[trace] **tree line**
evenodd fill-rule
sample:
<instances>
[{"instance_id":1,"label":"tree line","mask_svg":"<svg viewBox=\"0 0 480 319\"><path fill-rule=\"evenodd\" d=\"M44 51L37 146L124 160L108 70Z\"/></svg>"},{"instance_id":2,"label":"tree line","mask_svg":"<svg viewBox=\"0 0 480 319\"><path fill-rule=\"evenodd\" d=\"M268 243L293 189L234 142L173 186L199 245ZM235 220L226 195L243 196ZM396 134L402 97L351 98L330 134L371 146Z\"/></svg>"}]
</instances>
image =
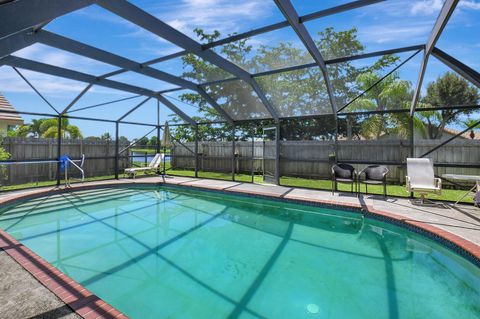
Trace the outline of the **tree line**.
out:
<instances>
[{"instance_id":1,"label":"tree line","mask_svg":"<svg viewBox=\"0 0 480 319\"><path fill-rule=\"evenodd\" d=\"M281 138L292 140L333 139L336 131L332 121L330 102L321 71L318 67L309 67L255 78L269 101L281 117L287 117L281 124ZM401 78L401 73L397 71L382 79L386 73L401 62L399 56L387 55L378 58L369 66L359 67L348 61L327 65L338 109L348 104L342 112L347 113L409 109L414 91L411 83ZM427 85L425 94L418 104L417 109L436 107L450 107L445 110L417 112L414 121L415 130L424 138L433 139L440 138L447 126L453 124L461 125L472 121L468 116L477 115L473 110L461 110L454 107L464 105L477 105L480 99L478 89L453 72L447 72ZM313 62L309 53L288 42L282 42L277 45L261 45L255 51L248 38L220 46L216 52L249 72L255 73ZM370 115L348 115L338 119L338 134L347 139L376 139L383 136L408 137L411 120L407 112ZM249 85L240 79L203 86L206 90L234 120L268 118L269 114ZM357 30L336 31L331 27L318 33L316 43L323 56L327 59L363 54L366 48L357 38ZM184 71L182 77L200 83L231 77L228 73L193 54L187 54L182 59ZM197 106L199 115L194 117L195 121L206 122L220 119L219 114L196 93L180 95L182 101ZM199 140L229 140L233 138L228 124L202 125L198 130ZM238 124L236 128L241 137L259 136L261 128L272 125L272 120L260 120L253 124ZM173 133L175 139L190 141L194 139L193 127L179 125ZM218 31L209 34L200 29L195 29L196 34L200 41L210 43L222 37ZM171 122L182 122L178 116L171 115ZM322 115L317 117L294 118L309 115Z\"/></svg>"}]
</instances>

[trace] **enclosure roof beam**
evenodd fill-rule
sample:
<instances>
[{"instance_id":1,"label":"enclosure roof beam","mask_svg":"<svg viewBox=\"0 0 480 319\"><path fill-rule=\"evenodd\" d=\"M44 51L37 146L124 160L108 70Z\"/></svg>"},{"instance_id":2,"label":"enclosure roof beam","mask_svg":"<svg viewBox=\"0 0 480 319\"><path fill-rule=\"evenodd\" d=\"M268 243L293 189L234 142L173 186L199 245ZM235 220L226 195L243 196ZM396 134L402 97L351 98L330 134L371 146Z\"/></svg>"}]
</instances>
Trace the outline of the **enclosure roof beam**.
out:
<instances>
[{"instance_id":1,"label":"enclosure roof beam","mask_svg":"<svg viewBox=\"0 0 480 319\"><path fill-rule=\"evenodd\" d=\"M438 40L450 17L454 11L459 1L460 0L446 0L436 21L432 31L426 44L424 54L420 68L419 74L411 105L410 111L410 115L413 116L420 94L428 62L430 55Z\"/></svg>"},{"instance_id":2,"label":"enclosure roof beam","mask_svg":"<svg viewBox=\"0 0 480 319\"><path fill-rule=\"evenodd\" d=\"M134 61L117 55L94 47L66 37L44 30L40 30L34 34L38 42L53 47L105 63L119 67L126 70L138 73L160 80L193 90L197 89L194 83L150 67L144 66L140 63Z\"/></svg>"},{"instance_id":3,"label":"enclosure roof beam","mask_svg":"<svg viewBox=\"0 0 480 319\"><path fill-rule=\"evenodd\" d=\"M61 115L63 115L67 113L78 101L84 95L93 87L93 84L89 83L65 108L60 114Z\"/></svg>"},{"instance_id":4,"label":"enclosure roof beam","mask_svg":"<svg viewBox=\"0 0 480 319\"><path fill-rule=\"evenodd\" d=\"M431 53L438 59L453 70L469 81L477 87L480 88L480 73L459 61L438 48L434 48Z\"/></svg>"},{"instance_id":5,"label":"enclosure roof beam","mask_svg":"<svg viewBox=\"0 0 480 319\"><path fill-rule=\"evenodd\" d=\"M22 49L31 45L37 41L32 37L33 28L29 28L31 29L21 31L2 38L0 40L0 58L7 56L14 52Z\"/></svg>"},{"instance_id":6,"label":"enclosure roof beam","mask_svg":"<svg viewBox=\"0 0 480 319\"><path fill-rule=\"evenodd\" d=\"M78 81L106 87L118 90L146 96L154 98L158 98L162 96L158 93L147 89L124 83L97 77L92 75L59 67L14 56L10 56L0 59L0 65L7 65L29 70L31 71L43 73ZM174 112L187 122L196 122L192 119L174 105L166 105Z\"/></svg>"},{"instance_id":7,"label":"enclosure roof beam","mask_svg":"<svg viewBox=\"0 0 480 319\"><path fill-rule=\"evenodd\" d=\"M325 17L359 8L382 2L387 0L358 0L318 11L299 17L301 23L324 17ZM201 45L203 49L210 49L222 45L241 40L254 36L277 30L290 26L289 23L286 19L285 21L265 26L242 33L237 34L209 43ZM159 63L165 61L182 56L188 53L187 51L182 51L158 58L157 58L147 62L149 64Z\"/></svg>"},{"instance_id":8,"label":"enclosure roof beam","mask_svg":"<svg viewBox=\"0 0 480 319\"><path fill-rule=\"evenodd\" d=\"M203 49L201 44L197 42L160 20L125 0L98 0L98 5L127 20L186 50L187 51L196 55L245 81L251 85L258 96L262 101L267 109L275 120L278 120L278 114L270 104L256 82L249 73L238 66L222 57L213 51Z\"/></svg>"},{"instance_id":9,"label":"enclosure roof beam","mask_svg":"<svg viewBox=\"0 0 480 319\"><path fill-rule=\"evenodd\" d=\"M231 116L227 114L225 110L221 107L218 104L201 86L198 86L197 91L198 94L208 103L213 106L220 116L227 120L228 123L233 124L234 122Z\"/></svg>"},{"instance_id":10,"label":"enclosure roof beam","mask_svg":"<svg viewBox=\"0 0 480 319\"><path fill-rule=\"evenodd\" d=\"M291 0L274 0L277 6L286 18L291 26L294 30L299 38L302 42L320 69L323 75L333 113L336 118L337 109L334 96L333 88L331 83L329 77L328 71L324 59L314 41L304 25L300 21L298 14L290 1Z\"/></svg>"},{"instance_id":11,"label":"enclosure roof beam","mask_svg":"<svg viewBox=\"0 0 480 319\"><path fill-rule=\"evenodd\" d=\"M174 108L176 108L175 105L163 96L161 95L160 94L157 98L159 102L160 102L166 106L171 109ZM187 120L184 117L184 120L188 123L193 126L196 126L197 124L193 119Z\"/></svg>"},{"instance_id":12,"label":"enclosure roof beam","mask_svg":"<svg viewBox=\"0 0 480 319\"><path fill-rule=\"evenodd\" d=\"M62 0L17 0L0 5L0 38L40 25L60 16L93 4L95 0L72 0L68 1Z\"/></svg>"},{"instance_id":13,"label":"enclosure roof beam","mask_svg":"<svg viewBox=\"0 0 480 319\"><path fill-rule=\"evenodd\" d=\"M62 36L54 33L42 30L38 30L35 34L37 41L46 45L86 57L122 68L122 69L134 72L150 77L180 86L181 87L195 91L204 97L208 94L196 84L181 78L134 61L117 55L91 46ZM218 105L216 101L210 98L207 102L223 117L229 122L233 122L231 117Z\"/></svg>"},{"instance_id":14,"label":"enclosure roof beam","mask_svg":"<svg viewBox=\"0 0 480 319\"><path fill-rule=\"evenodd\" d=\"M119 122L121 121L126 117L132 113L147 102L151 99L151 97L147 97L147 98L143 100L130 110L120 117L117 121Z\"/></svg>"}]
</instances>

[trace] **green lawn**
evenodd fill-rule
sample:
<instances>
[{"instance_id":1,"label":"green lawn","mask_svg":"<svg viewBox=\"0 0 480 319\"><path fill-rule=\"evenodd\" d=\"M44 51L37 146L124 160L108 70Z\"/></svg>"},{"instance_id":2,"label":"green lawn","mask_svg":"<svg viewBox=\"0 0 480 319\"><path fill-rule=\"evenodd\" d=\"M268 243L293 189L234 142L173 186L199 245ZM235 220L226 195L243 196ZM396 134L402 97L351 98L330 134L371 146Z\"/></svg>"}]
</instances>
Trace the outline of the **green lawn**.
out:
<instances>
[{"instance_id":1,"label":"green lawn","mask_svg":"<svg viewBox=\"0 0 480 319\"><path fill-rule=\"evenodd\" d=\"M327 190L331 190L331 180L319 180L291 177L281 177L280 182L281 186L287 186ZM9 191L29 188L55 185L57 181L45 181L43 182L38 182L7 186L0 186L0 191ZM455 201L464 194L467 190L458 190L444 189L441 196L429 195L428 198L435 200L440 200ZM212 172L208 172L198 171L198 177L201 178L227 180L232 180L230 173ZM405 197L409 196L405 189L405 186L399 185L387 185L387 192L388 196ZM175 176L194 177L195 175L194 170L172 170L168 161L166 164L167 174ZM242 182L251 182L251 174L235 174L235 181ZM369 194L383 194L383 186L368 186ZM86 178L85 181L92 181L109 179L113 179L114 175L101 176ZM350 184L338 184L339 191L346 192L350 191ZM254 175L254 182L259 184L263 183L263 177L260 175ZM140 172L136 175L139 178L153 175L150 173ZM467 203L472 203L472 197L468 196L461 201ZM365 185L361 185L361 191L365 194ZM159 170L163 171L163 164ZM122 179L123 172L119 174Z\"/></svg>"}]
</instances>

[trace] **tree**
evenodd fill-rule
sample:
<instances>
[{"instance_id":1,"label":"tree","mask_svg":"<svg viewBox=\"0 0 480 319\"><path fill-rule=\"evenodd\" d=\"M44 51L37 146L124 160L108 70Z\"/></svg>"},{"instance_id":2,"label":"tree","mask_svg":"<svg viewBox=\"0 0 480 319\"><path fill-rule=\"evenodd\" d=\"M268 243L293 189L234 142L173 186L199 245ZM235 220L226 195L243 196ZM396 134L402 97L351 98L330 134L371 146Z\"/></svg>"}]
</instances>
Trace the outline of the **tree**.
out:
<instances>
[{"instance_id":1,"label":"tree","mask_svg":"<svg viewBox=\"0 0 480 319\"><path fill-rule=\"evenodd\" d=\"M5 150L6 149L1 146L0 147L0 160L8 160L10 157L10 153Z\"/></svg>"},{"instance_id":2,"label":"tree","mask_svg":"<svg viewBox=\"0 0 480 319\"><path fill-rule=\"evenodd\" d=\"M119 139L119 143L122 144L129 144L130 142L127 137L123 136L120 136Z\"/></svg>"},{"instance_id":3,"label":"tree","mask_svg":"<svg viewBox=\"0 0 480 319\"><path fill-rule=\"evenodd\" d=\"M471 139L474 139L475 137L475 131L478 130L478 125L475 126L475 124L479 122L478 120L470 118L469 118L463 122L463 126L464 125L466 129L471 127L469 135Z\"/></svg>"},{"instance_id":4,"label":"tree","mask_svg":"<svg viewBox=\"0 0 480 319\"><path fill-rule=\"evenodd\" d=\"M58 138L58 119L54 118L42 118L40 119L34 119L31 124L28 124L19 126L13 131L9 133L9 136L27 137L28 136L47 138ZM82 138L82 134L80 130L77 126L71 125L70 126L68 118L62 118L61 125L61 133L63 138L71 138L73 139Z\"/></svg>"},{"instance_id":5,"label":"tree","mask_svg":"<svg viewBox=\"0 0 480 319\"><path fill-rule=\"evenodd\" d=\"M427 85L427 90L426 95L422 100L422 106L431 107L448 107L447 109L437 111L417 112L419 118L426 122L427 126L426 134L429 139L436 139L441 138L446 126L453 123L458 123L460 116L472 114L473 110L463 110L455 109L454 106L467 105L478 105L480 98L478 89L469 84L469 82L452 72L446 72L446 73ZM420 111L421 107L416 109Z\"/></svg>"},{"instance_id":6,"label":"tree","mask_svg":"<svg viewBox=\"0 0 480 319\"><path fill-rule=\"evenodd\" d=\"M256 79L267 98L282 117L291 117L315 114L331 114L332 110L321 70L317 66L259 77ZM252 73L309 63L313 61L307 51L287 42L280 43L276 46L261 45L254 54L248 39L245 39L223 45L217 52L231 61ZM205 86L207 91L234 119L255 119L270 118L269 113L252 89L250 85L239 79ZM356 68L346 61L328 66L335 92L335 98L342 106L359 92L354 82L357 76L367 70L378 70L390 65L396 61L395 57L388 56L380 58L371 68ZM340 57L362 53L365 47L357 40L356 29L337 32L331 27L319 33L317 44L325 57ZM184 77L200 83L227 78L231 75L195 55L187 54L183 58ZM333 138L334 128L326 135L318 129L318 120L293 119L289 121L288 130L283 129L284 138L294 138L301 133L303 139ZM218 113L197 94L189 93L179 97L184 101L198 106L201 116L193 118L196 120L211 121L219 118ZM199 129L199 139L204 140L212 136L218 139L230 139L229 128L223 124ZM177 139L194 139L193 127L181 126L176 129L174 134ZM202 42L213 42L221 36L218 31L208 34L197 28L195 32ZM251 125L238 124L236 128L246 135L258 134ZM260 126L270 125L271 120L263 120L256 123ZM177 123L181 120L175 115L172 120Z\"/></svg>"},{"instance_id":7,"label":"tree","mask_svg":"<svg viewBox=\"0 0 480 319\"><path fill-rule=\"evenodd\" d=\"M383 111L409 108L413 93L411 85L408 81L401 80L397 72L391 74L381 81L381 75L374 71L370 71L359 75L356 79L360 89L364 92L362 96L355 100L350 106L352 110L359 111ZM378 138L383 135L396 135L404 137L408 136L409 123L408 119L409 115L404 113L385 113L363 117L362 124L362 136L368 138Z\"/></svg>"},{"instance_id":8,"label":"tree","mask_svg":"<svg viewBox=\"0 0 480 319\"><path fill-rule=\"evenodd\" d=\"M102 140L111 141L112 139L110 133L106 132L104 133L100 136L101 141Z\"/></svg>"},{"instance_id":9,"label":"tree","mask_svg":"<svg viewBox=\"0 0 480 319\"><path fill-rule=\"evenodd\" d=\"M136 140L136 146L141 147L145 147L148 145L149 139L147 137L143 137L140 139Z\"/></svg>"},{"instance_id":10,"label":"tree","mask_svg":"<svg viewBox=\"0 0 480 319\"><path fill-rule=\"evenodd\" d=\"M147 144L148 147L151 148L155 148L157 146L157 142L158 142L157 136L152 136L149 140Z\"/></svg>"}]
</instances>

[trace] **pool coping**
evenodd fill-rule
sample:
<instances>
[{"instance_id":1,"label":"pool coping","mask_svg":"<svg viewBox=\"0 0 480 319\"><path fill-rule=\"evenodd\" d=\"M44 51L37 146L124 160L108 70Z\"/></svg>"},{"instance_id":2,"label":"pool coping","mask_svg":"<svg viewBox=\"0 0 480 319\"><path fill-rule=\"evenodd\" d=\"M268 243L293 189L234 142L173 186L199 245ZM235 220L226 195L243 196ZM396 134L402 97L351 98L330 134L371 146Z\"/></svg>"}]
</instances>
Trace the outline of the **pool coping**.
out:
<instances>
[{"instance_id":1,"label":"pool coping","mask_svg":"<svg viewBox=\"0 0 480 319\"><path fill-rule=\"evenodd\" d=\"M466 239L447 231L420 221L411 220L403 216L377 209L371 205L324 200L316 198L307 199L303 197L290 196L286 198L282 195L277 195L266 192L215 187L211 187L183 184L174 184L163 181L146 182L132 181L133 182L124 181L120 182L104 182L96 184L84 185L78 184L68 188L53 188L37 189L19 193L15 193L0 199L0 205L11 205L20 201L51 195L86 190L112 187L164 185L175 188L208 191L217 193L232 194L314 206L345 209L363 214L365 217L383 221L402 227L432 239L465 258L480 268L480 246ZM86 319L101 318L110 319L117 318L124 319L128 317L69 277L22 244L2 229L0 229L0 248L19 264L37 280L80 316Z\"/></svg>"}]
</instances>

